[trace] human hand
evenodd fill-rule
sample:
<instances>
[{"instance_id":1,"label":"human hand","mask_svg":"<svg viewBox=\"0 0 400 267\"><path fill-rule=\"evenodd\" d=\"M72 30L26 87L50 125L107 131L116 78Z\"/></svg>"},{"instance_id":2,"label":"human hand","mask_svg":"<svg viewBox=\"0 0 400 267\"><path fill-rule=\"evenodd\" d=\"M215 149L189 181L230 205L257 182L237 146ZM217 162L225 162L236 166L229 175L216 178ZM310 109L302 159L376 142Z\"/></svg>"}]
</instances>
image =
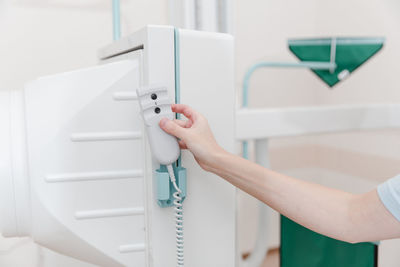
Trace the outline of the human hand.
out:
<instances>
[{"instance_id":1,"label":"human hand","mask_svg":"<svg viewBox=\"0 0 400 267\"><path fill-rule=\"evenodd\" d=\"M181 149L189 149L198 163L204 170L209 171L212 169L212 165L215 157L224 152L224 150L218 145L210 128L207 120L204 116L187 105L179 104L173 104L171 107L172 111L178 113L182 114L189 120L171 120L164 118L159 122L160 127L166 132L178 138Z\"/></svg>"}]
</instances>

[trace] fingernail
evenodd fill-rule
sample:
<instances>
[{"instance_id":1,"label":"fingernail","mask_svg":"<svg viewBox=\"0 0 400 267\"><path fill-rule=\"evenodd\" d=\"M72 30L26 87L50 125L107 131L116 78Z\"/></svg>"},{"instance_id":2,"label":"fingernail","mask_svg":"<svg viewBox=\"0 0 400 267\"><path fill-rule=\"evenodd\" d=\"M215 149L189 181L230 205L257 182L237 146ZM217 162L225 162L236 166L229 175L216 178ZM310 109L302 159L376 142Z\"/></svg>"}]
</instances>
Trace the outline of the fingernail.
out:
<instances>
[{"instance_id":1,"label":"fingernail","mask_svg":"<svg viewBox=\"0 0 400 267\"><path fill-rule=\"evenodd\" d=\"M165 126L165 125L168 121L168 119L167 118L163 118L159 121L161 122L159 123L161 127Z\"/></svg>"}]
</instances>

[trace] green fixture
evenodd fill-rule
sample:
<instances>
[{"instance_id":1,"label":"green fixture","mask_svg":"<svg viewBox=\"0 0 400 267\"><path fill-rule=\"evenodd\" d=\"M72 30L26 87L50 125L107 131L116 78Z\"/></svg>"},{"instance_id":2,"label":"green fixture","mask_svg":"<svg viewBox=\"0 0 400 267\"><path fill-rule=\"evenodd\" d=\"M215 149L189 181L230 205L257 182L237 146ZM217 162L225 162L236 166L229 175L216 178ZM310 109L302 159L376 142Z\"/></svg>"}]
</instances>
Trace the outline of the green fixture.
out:
<instances>
[{"instance_id":1,"label":"green fixture","mask_svg":"<svg viewBox=\"0 0 400 267\"><path fill-rule=\"evenodd\" d=\"M362 243L352 244L330 238L314 232L298 224L281 215L281 232L280 267L302 267L300 266L314 267L377 267L378 253L378 247L376 244L367 242Z\"/></svg>"},{"instance_id":2,"label":"green fixture","mask_svg":"<svg viewBox=\"0 0 400 267\"><path fill-rule=\"evenodd\" d=\"M336 67L328 70L312 69L313 72L325 82L328 86L332 87L345 78L379 51L383 46L385 39L383 38L324 38L322 39L292 39L288 41L289 50L301 61L328 62L334 62Z\"/></svg>"}]
</instances>

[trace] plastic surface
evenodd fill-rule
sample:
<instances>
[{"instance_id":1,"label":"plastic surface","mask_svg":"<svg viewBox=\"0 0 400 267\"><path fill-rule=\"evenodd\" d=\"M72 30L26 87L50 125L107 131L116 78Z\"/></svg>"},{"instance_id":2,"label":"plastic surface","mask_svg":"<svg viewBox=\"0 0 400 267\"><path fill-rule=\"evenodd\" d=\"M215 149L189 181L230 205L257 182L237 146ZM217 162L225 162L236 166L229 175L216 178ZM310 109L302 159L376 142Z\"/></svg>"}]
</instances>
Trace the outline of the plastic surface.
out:
<instances>
[{"instance_id":1,"label":"plastic surface","mask_svg":"<svg viewBox=\"0 0 400 267\"><path fill-rule=\"evenodd\" d=\"M334 71L330 70L319 70L313 69L313 72L324 81L327 85L331 87L335 85L359 67L379 51L383 46L384 42L384 38L327 38L323 39L294 39L288 41L288 45L291 52L302 61L314 61L329 62L331 59L331 43L333 39L336 43L335 48L335 57L334 61L337 65Z\"/></svg>"},{"instance_id":2,"label":"plastic surface","mask_svg":"<svg viewBox=\"0 0 400 267\"><path fill-rule=\"evenodd\" d=\"M157 202L160 207L170 207L174 205L173 203L174 199L173 194L176 191L172 184L166 167L163 164L160 168L155 171L156 181L156 192ZM177 167L174 165L173 167L178 187L181 191L182 203L186 196L187 189L186 186L187 184L186 169L182 167Z\"/></svg>"},{"instance_id":3,"label":"plastic surface","mask_svg":"<svg viewBox=\"0 0 400 267\"><path fill-rule=\"evenodd\" d=\"M152 85L147 87L140 87L137 89L137 93L142 116L145 126L152 153L152 154L160 164L167 165L171 164L177 160L180 154L180 149L177 138L167 133L160 128L159 123L162 118L174 119L174 115L171 110L171 100L168 94L168 89L166 86L158 85L160 86Z\"/></svg>"},{"instance_id":4,"label":"plastic surface","mask_svg":"<svg viewBox=\"0 0 400 267\"><path fill-rule=\"evenodd\" d=\"M6 237L25 236L29 234L31 225L30 193L29 186L29 181L27 175L27 154L25 120L24 103L22 90L14 90L7 92L1 92L0 97L1 112L0 121L5 130L1 131L0 137L2 146L2 151L0 155L1 164L0 167L0 196L1 200L0 207L1 221L0 226L2 234Z\"/></svg>"},{"instance_id":5,"label":"plastic surface","mask_svg":"<svg viewBox=\"0 0 400 267\"><path fill-rule=\"evenodd\" d=\"M60 253L101 266L144 266L146 262L145 217L143 177L144 173L142 121L140 121L138 104L128 105L121 97L133 92L139 84L141 73L141 52L137 51L132 59L67 73L44 77L29 83L20 97L20 103L25 102L26 126L25 134L28 154L23 155L30 162L25 186L30 193L29 204L31 220L24 220L29 226L24 233L38 243ZM16 201L16 212L19 213L20 205Z\"/></svg>"},{"instance_id":6,"label":"plastic surface","mask_svg":"<svg viewBox=\"0 0 400 267\"><path fill-rule=\"evenodd\" d=\"M307 229L283 216L281 216L281 263L280 267L298 267L300 266L315 267L377 267L377 245L370 243L364 243L352 244L336 240L316 233Z\"/></svg>"},{"instance_id":7,"label":"plastic surface","mask_svg":"<svg viewBox=\"0 0 400 267\"><path fill-rule=\"evenodd\" d=\"M206 117L218 143L229 152L236 153L235 128L236 93L234 83L234 58L233 39L231 35L206 32L198 32L187 30L179 30L180 50L180 83L181 87L180 102L191 106L200 112ZM185 266L200 267L208 266L229 267L236 266L236 227L235 223L236 217L236 188L214 174L202 170L189 151L182 150L182 164L187 170L188 183L187 188L187 196L184 203L185 229ZM157 266L165 266L161 261Z\"/></svg>"},{"instance_id":8,"label":"plastic surface","mask_svg":"<svg viewBox=\"0 0 400 267\"><path fill-rule=\"evenodd\" d=\"M9 236L18 236L16 212L16 207L14 195L12 159L12 138L11 130L2 130L0 134L0 156L0 214L1 218L0 225L2 235L6 237ZM0 122L3 128L10 129L12 107L11 100L11 92L7 91L0 91Z\"/></svg>"}]
</instances>

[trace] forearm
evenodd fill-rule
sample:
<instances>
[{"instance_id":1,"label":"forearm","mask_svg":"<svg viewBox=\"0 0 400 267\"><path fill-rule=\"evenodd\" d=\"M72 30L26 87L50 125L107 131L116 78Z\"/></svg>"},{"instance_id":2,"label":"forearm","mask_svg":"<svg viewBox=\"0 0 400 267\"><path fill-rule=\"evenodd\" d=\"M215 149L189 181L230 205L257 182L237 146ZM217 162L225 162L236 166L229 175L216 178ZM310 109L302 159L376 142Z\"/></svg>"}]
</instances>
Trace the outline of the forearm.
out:
<instances>
[{"instance_id":1,"label":"forearm","mask_svg":"<svg viewBox=\"0 0 400 267\"><path fill-rule=\"evenodd\" d=\"M179 143L181 148L190 150L201 167L207 171L211 171L224 178L229 182L262 201L284 215L310 229L334 238L351 242L370 241L400 237L400 224L390 212L384 207L377 194L376 190L360 195L356 195L295 179L272 171L237 156L228 153L219 147L210 129L206 119L188 106L177 104L172 106L172 111L185 115L189 119L186 121L162 119L159 126L168 133L180 139Z\"/></svg>"},{"instance_id":2,"label":"forearm","mask_svg":"<svg viewBox=\"0 0 400 267\"><path fill-rule=\"evenodd\" d=\"M229 182L257 198L282 214L310 229L322 234L338 239L350 242L354 242L379 239L382 233L377 234L373 229L379 222L368 222L374 209L373 205L364 210L364 201L361 195L354 195L349 193L296 179L277 173L237 156L227 153L221 153L215 157L214 163L210 168L211 171L227 180Z\"/></svg>"}]
</instances>

